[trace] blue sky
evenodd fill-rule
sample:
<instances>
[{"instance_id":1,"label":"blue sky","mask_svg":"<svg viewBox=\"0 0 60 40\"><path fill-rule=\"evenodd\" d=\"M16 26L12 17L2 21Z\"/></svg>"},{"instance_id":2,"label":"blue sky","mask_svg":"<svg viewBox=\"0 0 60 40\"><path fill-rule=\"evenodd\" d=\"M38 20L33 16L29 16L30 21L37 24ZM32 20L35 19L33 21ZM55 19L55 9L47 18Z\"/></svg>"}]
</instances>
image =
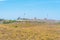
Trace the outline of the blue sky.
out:
<instances>
[{"instance_id":1,"label":"blue sky","mask_svg":"<svg viewBox=\"0 0 60 40\"><path fill-rule=\"evenodd\" d=\"M0 0L0 18L11 19L16 19L18 17L24 18L22 17L29 18L34 18L34 17L42 19L44 18L53 19L60 20L60 1L58 0ZM26 15L24 17L24 12Z\"/></svg>"}]
</instances>

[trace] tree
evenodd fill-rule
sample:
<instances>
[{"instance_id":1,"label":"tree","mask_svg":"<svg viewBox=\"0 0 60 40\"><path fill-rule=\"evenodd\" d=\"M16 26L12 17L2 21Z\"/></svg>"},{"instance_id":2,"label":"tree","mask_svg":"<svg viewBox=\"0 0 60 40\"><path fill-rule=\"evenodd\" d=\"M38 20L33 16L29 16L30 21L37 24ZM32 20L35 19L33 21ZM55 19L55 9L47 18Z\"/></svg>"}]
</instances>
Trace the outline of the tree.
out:
<instances>
[{"instance_id":1,"label":"tree","mask_svg":"<svg viewBox=\"0 0 60 40\"><path fill-rule=\"evenodd\" d=\"M17 20L20 20L20 17L18 17Z\"/></svg>"},{"instance_id":2,"label":"tree","mask_svg":"<svg viewBox=\"0 0 60 40\"><path fill-rule=\"evenodd\" d=\"M0 21L3 21L5 19L0 19Z\"/></svg>"}]
</instances>

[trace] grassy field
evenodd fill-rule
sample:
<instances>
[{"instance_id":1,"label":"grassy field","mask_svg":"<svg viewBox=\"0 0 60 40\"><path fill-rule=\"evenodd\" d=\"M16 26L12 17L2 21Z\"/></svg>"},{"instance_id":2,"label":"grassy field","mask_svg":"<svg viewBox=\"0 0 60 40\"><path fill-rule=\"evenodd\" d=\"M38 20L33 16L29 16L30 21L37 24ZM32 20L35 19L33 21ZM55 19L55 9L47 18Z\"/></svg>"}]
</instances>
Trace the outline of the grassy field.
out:
<instances>
[{"instance_id":1,"label":"grassy field","mask_svg":"<svg viewBox=\"0 0 60 40\"><path fill-rule=\"evenodd\" d=\"M32 23L27 23L29 22L25 23L18 23L4 24L0 24L0 40L60 40L60 24L42 24L44 23L39 24L35 23L36 24Z\"/></svg>"}]
</instances>

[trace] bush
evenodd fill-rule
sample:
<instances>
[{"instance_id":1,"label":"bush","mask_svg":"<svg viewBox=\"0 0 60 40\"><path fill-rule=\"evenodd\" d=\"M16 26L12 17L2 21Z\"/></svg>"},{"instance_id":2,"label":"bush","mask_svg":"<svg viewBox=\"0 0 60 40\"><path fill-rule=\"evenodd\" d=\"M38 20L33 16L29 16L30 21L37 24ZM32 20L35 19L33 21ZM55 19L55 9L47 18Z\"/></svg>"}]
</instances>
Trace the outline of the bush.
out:
<instances>
[{"instance_id":1,"label":"bush","mask_svg":"<svg viewBox=\"0 0 60 40\"><path fill-rule=\"evenodd\" d=\"M16 20L11 20L7 21L4 21L3 24L6 24L16 22Z\"/></svg>"}]
</instances>

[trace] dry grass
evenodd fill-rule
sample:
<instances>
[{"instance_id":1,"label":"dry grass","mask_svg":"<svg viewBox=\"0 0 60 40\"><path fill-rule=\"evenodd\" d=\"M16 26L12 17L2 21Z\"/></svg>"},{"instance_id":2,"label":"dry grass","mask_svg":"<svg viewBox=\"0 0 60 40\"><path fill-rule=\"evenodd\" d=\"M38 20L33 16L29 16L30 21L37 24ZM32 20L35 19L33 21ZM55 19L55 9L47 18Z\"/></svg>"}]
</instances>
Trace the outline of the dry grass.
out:
<instances>
[{"instance_id":1,"label":"dry grass","mask_svg":"<svg viewBox=\"0 0 60 40\"><path fill-rule=\"evenodd\" d=\"M46 24L36 25L38 24L34 25L30 24L26 23L27 24L23 24L17 23L19 24L0 24L0 40L60 40L60 25L55 25L53 24L54 25ZM27 27L26 28L26 26L27 26Z\"/></svg>"}]
</instances>

